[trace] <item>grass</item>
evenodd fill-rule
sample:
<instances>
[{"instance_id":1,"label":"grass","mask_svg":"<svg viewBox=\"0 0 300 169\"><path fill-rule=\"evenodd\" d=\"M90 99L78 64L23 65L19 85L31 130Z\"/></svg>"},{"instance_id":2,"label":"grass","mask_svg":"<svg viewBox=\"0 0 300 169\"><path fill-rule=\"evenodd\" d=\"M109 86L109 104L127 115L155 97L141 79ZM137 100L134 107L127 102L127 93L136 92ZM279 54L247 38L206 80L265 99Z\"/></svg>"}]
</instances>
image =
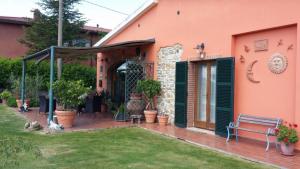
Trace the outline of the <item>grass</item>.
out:
<instances>
[{"instance_id":1,"label":"grass","mask_svg":"<svg viewBox=\"0 0 300 169\"><path fill-rule=\"evenodd\" d=\"M223 168L233 169L272 168L261 164L255 163L209 150L200 148L186 143L149 132L139 128L119 128L102 130L90 132L77 132L48 135L27 132L23 130L25 120L20 117L12 110L6 107L0 105L0 140L4 138L20 138L37 147L41 152L39 156L34 156L31 149L21 152L15 157L19 164L6 166L5 168L20 168L24 169L41 168L46 169L50 168L61 169L110 169L127 168L148 169L152 168L159 169L175 169L179 168L186 169L200 168L209 169Z\"/></svg>"}]
</instances>

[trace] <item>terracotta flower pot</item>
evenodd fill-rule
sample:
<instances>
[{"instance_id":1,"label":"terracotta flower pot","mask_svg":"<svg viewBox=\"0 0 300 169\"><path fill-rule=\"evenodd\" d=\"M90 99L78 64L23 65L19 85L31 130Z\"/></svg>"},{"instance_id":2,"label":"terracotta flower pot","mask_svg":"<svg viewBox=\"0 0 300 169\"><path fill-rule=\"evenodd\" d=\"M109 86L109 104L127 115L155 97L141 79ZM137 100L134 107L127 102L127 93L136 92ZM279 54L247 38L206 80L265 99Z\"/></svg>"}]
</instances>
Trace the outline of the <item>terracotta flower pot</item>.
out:
<instances>
[{"instance_id":1,"label":"terracotta flower pot","mask_svg":"<svg viewBox=\"0 0 300 169\"><path fill-rule=\"evenodd\" d=\"M168 122L169 116L167 115L159 115L158 118L159 125L163 125L164 126L168 124Z\"/></svg>"},{"instance_id":2,"label":"terracotta flower pot","mask_svg":"<svg viewBox=\"0 0 300 169\"><path fill-rule=\"evenodd\" d=\"M2 99L2 104L7 105L7 101L4 99Z\"/></svg>"},{"instance_id":3,"label":"terracotta flower pot","mask_svg":"<svg viewBox=\"0 0 300 169\"><path fill-rule=\"evenodd\" d=\"M18 109L19 108L22 106L22 100L20 99L16 99ZM30 99L25 99L25 103L27 104L27 107L30 107Z\"/></svg>"},{"instance_id":4,"label":"terracotta flower pot","mask_svg":"<svg viewBox=\"0 0 300 169\"><path fill-rule=\"evenodd\" d=\"M73 125L76 113L72 111L60 111L56 110L55 112L57 117L58 123L62 125L63 125L63 127L67 128L71 128Z\"/></svg>"},{"instance_id":5,"label":"terracotta flower pot","mask_svg":"<svg viewBox=\"0 0 300 169\"><path fill-rule=\"evenodd\" d=\"M106 113L108 108L106 104L101 104L101 113Z\"/></svg>"},{"instance_id":6,"label":"terracotta flower pot","mask_svg":"<svg viewBox=\"0 0 300 169\"><path fill-rule=\"evenodd\" d=\"M290 156L294 155L294 144L291 143L287 145L283 142L281 142L281 152L283 155Z\"/></svg>"},{"instance_id":7,"label":"terracotta flower pot","mask_svg":"<svg viewBox=\"0 0 300 169\"><path fill-rule=\"evenodd\" d=\"M152 110L145 110L144 112L146 120L146 123L154 123L156 118L157 112L158 111Z\"/></svg>"}]
</instances>

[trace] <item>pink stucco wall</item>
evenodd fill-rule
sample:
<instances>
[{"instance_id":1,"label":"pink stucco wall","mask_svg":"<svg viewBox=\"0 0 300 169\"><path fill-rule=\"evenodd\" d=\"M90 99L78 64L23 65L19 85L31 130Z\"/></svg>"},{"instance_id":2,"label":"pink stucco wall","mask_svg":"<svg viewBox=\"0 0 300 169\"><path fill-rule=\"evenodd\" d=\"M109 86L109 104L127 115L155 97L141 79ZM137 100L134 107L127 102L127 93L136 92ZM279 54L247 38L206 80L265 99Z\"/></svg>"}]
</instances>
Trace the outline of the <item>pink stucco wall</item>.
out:
<instances>
[{"instance_id":1,"label":"pink stucco wall","mask_svg":"<svg viewBox=\"0 0 300 169\"><path fill-rule=\"evenodd\" d=\"M240 0L236 1L228 0L159 0L158 5L145 14L114 38L107 43L110 44L125 41L155 38L156 42L153 47L149 50L147 59L151 61L156 61L157 53L160 47L168 46L177 43L182 44L184 51L181 60L188 60L197 57L194 48L197 44L204 42L207 56L222 56L220 57L232 56L236 56L235 103L235 117L240 113L244 113L269 117L279 117L290 122L300 124L300 55L298 51L300 51L300 36L299 32L300 16L299 8L300 4L300 0L265 0L261 1L255 0ZM288 57L288 68L284 73L277 75L272 74L268 69L267 64L268 58L275 52L280 52ZM253 41L266 38L270 40L269 48L267 52L253 52L245 57L246 61L243 65L239 61L239 55L242 51L242 46L246 44L253 48ZM246 79L246 74L247 64L254 60L259 60L254 69L254 74L257 79L261 81L259 84L253 84ZM293 50L287 52L285 48L287 44L294 44ZM280 47L275 46L279 39L283 39L284 45ZM296 146L300 150L300 143Z\"/></svg>"},{"instance_id":2,"label":"pink stucco wall","mask_svg":"<svg viewBox=\"0 0 300 169\"><path fill-rule=\"evenodd\" d=\"M24 33L23 26L21 25L14 24L0 23L0 57L8 57L12 58L15 57L19 57L25 55L28 49L25 45L21 44L18 40L22 37Z\"/></svg>"}]
</instances>

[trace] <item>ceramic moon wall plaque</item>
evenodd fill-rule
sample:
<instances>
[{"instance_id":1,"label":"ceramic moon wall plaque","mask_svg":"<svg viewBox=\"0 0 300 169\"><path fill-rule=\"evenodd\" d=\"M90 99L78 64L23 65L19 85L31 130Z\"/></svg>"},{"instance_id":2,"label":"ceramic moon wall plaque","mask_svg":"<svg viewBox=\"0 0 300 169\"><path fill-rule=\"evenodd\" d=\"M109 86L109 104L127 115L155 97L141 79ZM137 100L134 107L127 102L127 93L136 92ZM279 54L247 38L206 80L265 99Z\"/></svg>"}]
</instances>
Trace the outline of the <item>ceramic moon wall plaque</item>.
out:
<instances>
[{"instance_id":1,"label":"ceramic moon wall plaque","mask_svg":"<svg viewBox=\"0 0 300 169\"><path fill-rule=\"evenodd\" d=\"M279 53L274 53L269 60L268 66L270 71L275 74L279 74L283 73L286 69L288 64L287 58L283 55Z\"/></svg>"}]
</instances>

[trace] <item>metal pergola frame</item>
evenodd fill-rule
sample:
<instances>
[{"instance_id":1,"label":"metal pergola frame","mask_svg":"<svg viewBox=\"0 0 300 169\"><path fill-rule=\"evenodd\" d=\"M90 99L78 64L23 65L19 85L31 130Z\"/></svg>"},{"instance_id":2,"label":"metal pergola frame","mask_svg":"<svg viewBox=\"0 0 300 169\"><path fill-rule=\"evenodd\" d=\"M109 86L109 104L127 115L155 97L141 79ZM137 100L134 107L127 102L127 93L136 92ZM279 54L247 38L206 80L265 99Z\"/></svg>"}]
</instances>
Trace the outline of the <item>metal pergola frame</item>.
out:
<instances>
[{"instance_id":1,"label":"metal pergola frame","mask_svg":"<svg viewBox=\"0 0 300 169\"><path fill-rule=\"evenodd\" d=\"M53 119L53 106L54 108L53 101L54 99L53 92L54 72L54 68L55 56L62 57L62 58L67 56L70 57L75 57L83 55L94 54L98 53L102 51L102 48L100 47L81 48L75 47L62 47L52 46L49 48L47 48L41 51L31 55L29 55L23 58L22 63L22 68L21 95L22 105L24 105L25 101L25 92L26 84L25 86L26 72L26 62L33 59L38 59L35 64L39 64L42 61L50 57L50 77L49 94L48 92L49 98L49 112L47 122L48 120L48 125Z\"/></svg>"},{"instance_id":2,"label":"metal pergola frame","mask_svg":"<svg viewBox=\"0 0 300 169\"><path fill-rule=\"evenodd\" d=\"M24 57L22 61L22 72L21 91L21 95L22 105L24 104L25 100L25 91L26 85L25 87L26 68L26 62L29 60L36 58L42 58L37 61L37 64L43 60L50 56L50 79L49 98L49 108L48 123L53 120L53 90L52 86L54 79L54 67L55 49L57 47L53 46L50 46L52 47L43 50L34 54Z\"/></svg>"},{"instance_id":3,"label":"metal pergola frame","mask_svg":"<svg viewBox=\"0 0 300 169\"><path fill-rule=\"evenodd\" d=\"M53 98L54 100L53 92L54 72L54 68L55 56L63 58L67 56L68 57L76 57L84 55L95 54L106 51L120 49L124 49L124 48L140 46L147 45L155 43L155 39L148 39L146 40L141 40L129 41L96 47L62 47L52 46L34 54L30 55L27 56L22 59L22 72L21 91L21 95L22 105L24 105L25 101L25 91L26 85L25 87L26 71L26 62L33 59L38 59L35 64L39 64L42 61L46 59L50 56L50 75L49 98L49 112L47 122L48 120L48 125L53 119Z\"/></svg>"}]
</instances>

